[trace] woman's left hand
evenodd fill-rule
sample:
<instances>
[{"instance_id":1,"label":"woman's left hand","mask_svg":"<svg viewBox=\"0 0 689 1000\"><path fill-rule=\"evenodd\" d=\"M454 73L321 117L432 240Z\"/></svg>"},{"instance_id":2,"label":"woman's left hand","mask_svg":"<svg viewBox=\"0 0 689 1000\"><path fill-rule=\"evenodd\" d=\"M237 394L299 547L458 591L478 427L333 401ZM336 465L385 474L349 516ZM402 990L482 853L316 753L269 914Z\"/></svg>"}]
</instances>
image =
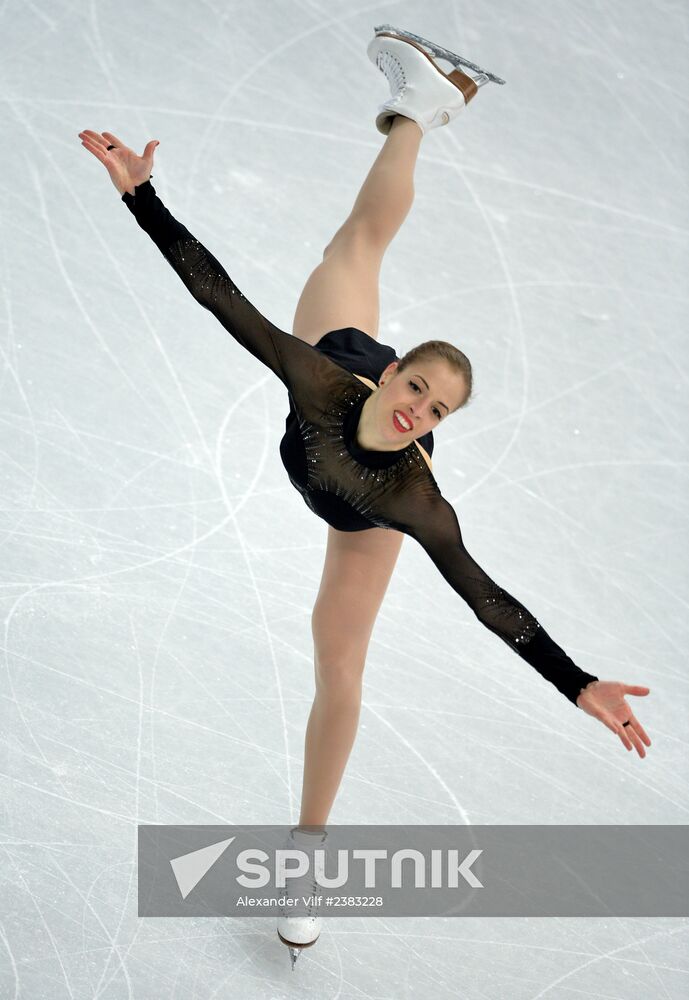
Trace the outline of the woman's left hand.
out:
<instances>
[{"instance_id":1,"label":"woman's left hand","mask_svg":"<svg viewBox=\"0 0 689 1000\"><path fill-rule=\"evenodd\" d=\"M624 695L646 696L651 690L644 686L628 685L614 681L598 681L591 682L582 691L576 700L577 706L593 717L598 719L620 738L625 747L629 750L635 747L641 759L647 755L642 744L651 747L651 741L626 701ZM629 720L629 726L622 725Z\"/></svg>"}]
</instances>

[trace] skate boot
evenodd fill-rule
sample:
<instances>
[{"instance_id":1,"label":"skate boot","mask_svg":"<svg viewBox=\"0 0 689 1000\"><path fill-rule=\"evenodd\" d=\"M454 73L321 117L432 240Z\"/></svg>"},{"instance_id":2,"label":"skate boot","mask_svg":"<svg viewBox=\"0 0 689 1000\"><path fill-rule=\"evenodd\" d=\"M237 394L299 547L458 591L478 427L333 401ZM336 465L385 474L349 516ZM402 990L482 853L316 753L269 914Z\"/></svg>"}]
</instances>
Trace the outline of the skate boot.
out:
<instances>
[{"instance_id":1,"label":"skate boot","mask_svg":"<svg viewBox=\"0 0 689 1000\"><path fill-rule=\"evenodd\" d=\"M287 879L287 885L283 894L298 901L295 906L282 906L277 923L278 938L288 947L293 970L302 949L314 945L322 931L322 918L317 916L318 908L314 898L322 893L322 888L316 882L314 862L314 851L319 848L325 850L326 832L309 832L293 827L285 843L284 849L297 849L305 852L309 858L309 867L306 874L297 878Z\"/></svg>"},{"instance_id":2,"label":"skate boot","mask_svg":"<svg viewBox=\"0 0 689 1000\"><path fill-rule=\"evenodd\" d=\"M387 77L391 90L391 97L377 110L376 127L383 134L388 134L394 117L399 114L414 120L425 135L431 129L445 125L454 119L476 94L477 90L488 82L504 84L504 80L484 70L460 56L422 37L386 24L375 28L375 36L366 48L369 57ZM437 64L440 58L455 67L463 66L471 71L471 75L457 68L447 73Z\"/></svg>"}]
</instances>

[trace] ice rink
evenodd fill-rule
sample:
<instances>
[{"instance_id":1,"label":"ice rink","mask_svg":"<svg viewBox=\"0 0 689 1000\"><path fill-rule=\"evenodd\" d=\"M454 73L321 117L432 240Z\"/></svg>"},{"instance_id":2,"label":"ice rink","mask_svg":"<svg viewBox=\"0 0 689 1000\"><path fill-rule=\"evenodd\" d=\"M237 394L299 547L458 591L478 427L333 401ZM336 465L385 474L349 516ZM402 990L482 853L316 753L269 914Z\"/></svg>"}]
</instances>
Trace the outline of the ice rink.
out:
<instances>
[{"instance_id":1,"label":"ice rink","mask_svg":"<svg viewBox=\"0 0 689 1000\"><path fill-rule=\"evenodd\" d=\"M386 21L447 45L506 79L506 86L487 85L455 121L424 136L416 170L414 207L385 257L381 274L379 339L402 354L425 339L447 339L470 356L475 399L436 431L432 474L457 513L467 549L495 580L526 605L579 666L603 679L649 686L650 696L628 700L653 742L643 760L598 721L578 709L478 622L414 539L407 537L370 641L358 735L329 821L339 824L686 824L689 820L687 617L688 239L688 7L683 3L389 2L370 4L300 0L270 4L8 0L0 8L3 155L0 356L1 599L2 604L0 997L16 1000L178 1000L310 998L314 1000L688 1000L689 920L681 918L332 919L293 971L272 919L142 919L137 916L137 824L286 824L298 822L306 723L314 694L311 614L321 577L328 528L292 488L277 452L289 406L284 386L194 300L119 198L103 166L80 144L80 130L111 131L138 152L157 138L153 183L165 206L218 258L250 301L288 333L301 289L348 212L384 140L373 120L390 90L365 53L375 25Z\"/></svg>"}]
</instances>

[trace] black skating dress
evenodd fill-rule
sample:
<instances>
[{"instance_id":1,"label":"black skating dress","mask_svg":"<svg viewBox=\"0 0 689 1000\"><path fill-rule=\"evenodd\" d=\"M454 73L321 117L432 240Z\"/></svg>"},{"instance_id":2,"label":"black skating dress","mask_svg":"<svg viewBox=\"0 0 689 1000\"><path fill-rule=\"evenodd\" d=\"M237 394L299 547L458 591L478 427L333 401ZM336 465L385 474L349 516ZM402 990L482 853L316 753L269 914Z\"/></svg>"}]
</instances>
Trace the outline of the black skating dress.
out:
<instances>
[{"instance_id":1,"label":"black skating dress","mask_svg":"<svg viewBox=\"0 0 689 1000\"><path fill-rule=\"evenodd\" d=\"M210 311L238 342L280 378L289 393L290 413L279 451L290 480L313 512L337 529L348 531L378 527L397 530L414 538L426 551L446 581L460 595L479 619L576 706L576 699L583 687L599 678L580 669L520 602L494 582L466 551L454 507L444 499L429 466L414 442L399 451L380 452L362 449L355 441L361 409L373 390L326 353L277 328L247 300L217 260L163 205L149 179L136 187L134 197L126 191L121 198L199 304Z\"/></svg>"}]
</instances>

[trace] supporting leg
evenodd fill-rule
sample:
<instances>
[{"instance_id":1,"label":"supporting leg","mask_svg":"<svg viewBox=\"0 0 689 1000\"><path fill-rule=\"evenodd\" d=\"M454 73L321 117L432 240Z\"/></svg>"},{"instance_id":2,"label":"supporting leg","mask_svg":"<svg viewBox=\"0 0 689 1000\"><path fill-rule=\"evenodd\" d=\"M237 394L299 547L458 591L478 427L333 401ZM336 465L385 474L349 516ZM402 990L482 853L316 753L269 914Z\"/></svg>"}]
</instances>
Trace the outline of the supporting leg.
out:
<instances>
[{"instance_id":1,"label":"supporting leg","mask_svg":"<svg viewBox=\"0 0 689 1000\"><path fill-rule=\"evenodd\" d=\"M338 692L325 689L316 694L308 721L305 740L304 770L299 824L325 826L355 740L361 708L361 686L353 684L348 691L345 686Z\"/></svg>"},{"instance_id":2,"label":"supporting leg","mask_svg":"<svg viewBox=\"0 0 689 1000\"><path fill-rule=\"evenodd\" d=\"M359 532L341 532L329 526L324 570L312 617L316 684L316 693L306 732L300 825L325 826L356 736L361 704L362 678L370 637L405 535L397 531L375 528Z\"/></svg>"}]
</instances>

